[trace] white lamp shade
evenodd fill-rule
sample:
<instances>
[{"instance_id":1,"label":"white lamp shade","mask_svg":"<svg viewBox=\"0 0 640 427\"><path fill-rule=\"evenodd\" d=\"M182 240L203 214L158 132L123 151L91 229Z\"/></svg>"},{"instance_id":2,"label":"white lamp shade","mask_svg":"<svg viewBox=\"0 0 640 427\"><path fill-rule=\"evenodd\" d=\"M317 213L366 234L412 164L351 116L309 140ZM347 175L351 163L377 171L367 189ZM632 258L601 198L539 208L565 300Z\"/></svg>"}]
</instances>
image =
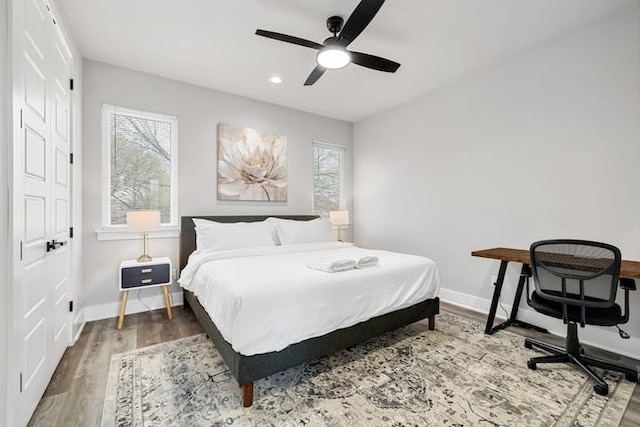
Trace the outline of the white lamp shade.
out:
<instances>
[{"instance_id":1,"label":"white lamp shade","mask_svg":"<svg viewBox=\"0 0 640 427\"><path fill-rule=\"evenodd\" d=\"M349 211L347 210L344 210L340 211L331 211L330 214L330 222L334 225L346 225L350 223L349 220Z\"/></svg>"},{"instance_id":2,"label":"white lamp shade","mask_svg":"<svg viewBox=\"0 0 640 427\"><path fill-rule=\"evenodd\" d=\"M161 220L160 211L131 211L127 213L127 227L129 232L148 232L159 228L161 224Z\"/></svg>"},{"instance_id":3,"label":"white lamp shade","mask_svg":"<svg viewBox=\"0 0 640 427\"><path fill-rule=\"evenodd\" d=\"M317 63L323 67L329 69L340 69L345 67L349 64L351 60L351 56L344 48L337 46L330 45L321 49L317 54Z\"/></svg>"}]
</instances>

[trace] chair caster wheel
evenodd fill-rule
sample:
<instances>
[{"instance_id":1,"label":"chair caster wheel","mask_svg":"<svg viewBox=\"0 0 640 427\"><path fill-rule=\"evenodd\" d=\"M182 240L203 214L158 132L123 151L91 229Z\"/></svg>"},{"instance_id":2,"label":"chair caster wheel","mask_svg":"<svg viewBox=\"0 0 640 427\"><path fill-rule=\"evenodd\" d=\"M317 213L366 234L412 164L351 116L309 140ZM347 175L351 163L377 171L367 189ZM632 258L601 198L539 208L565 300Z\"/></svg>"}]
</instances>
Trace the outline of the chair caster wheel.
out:
<instances>
[{"instance_id":1,"label":"chair caster wheel","mask_svg":"<svg viewBox=\"0 0 640 427\"><path fill-rule=\"evenodd\" d=\"M529 342L525 340L524 347L528 349L532 349L533 347L532 343Z\"/></svg>"},{"instance_id":2,"label":"chair caster wheel","mask_svg":"<svg viewBox=\"0 0 640 427\"><path fill-rule=\"evenodd\" d=\"M528 368L532 370L536 370L537 368L537 367L536 363L530 360L526 362L528 363L527 364Z\"/></svg>"},{"instance_id":3,"label":"chair caster wheel","mask_svg":"<svg viewBox=\"0 0 640 427\"><path fill-rule=\"evenodd\" d=\"M625 379L631 382L637 383L638 381L638 374L636 373L629 373L625 374Z\"/></svg>"},{"instance_id":4,"label":"chair caster wheel","mask_svg":"<svg viewBox=\"0 0 640 427\"><path fill-rule=\"evenodd\" d=\"M607 396L608 394L608 386L606 385L603 386L599 384L595 385L594 386L594 390L596 394L603 396Z\"/></svg>"}]
</instances>

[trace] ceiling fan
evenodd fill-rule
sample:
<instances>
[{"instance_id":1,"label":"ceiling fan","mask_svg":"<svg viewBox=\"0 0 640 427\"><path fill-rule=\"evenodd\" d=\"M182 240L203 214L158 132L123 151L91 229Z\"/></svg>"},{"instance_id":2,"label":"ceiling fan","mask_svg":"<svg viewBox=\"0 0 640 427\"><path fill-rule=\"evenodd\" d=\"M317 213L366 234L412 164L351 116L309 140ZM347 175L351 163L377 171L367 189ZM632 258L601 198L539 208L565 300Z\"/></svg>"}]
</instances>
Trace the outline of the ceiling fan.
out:
<instances>
[{"instance_id":1,"label":"ceiling fan","mask_svg":"<svg viewBox=\"0 0 640 427\"><path fill-rule=\"evenodd\" d=\"M362 31L366 28L382 6L385 0L361 0L345 23L342 17L332 16L327 19L327 27L333 36L326 39L322 44L293 36L265 30L258 29L255 34L261 36L318 50L316 58L317 64L305 82L305 86L313 85L324 73L328 69L341 69L352 63L375 70L393 73L400 67L399 63L380 57L364 53L346 50L346 47L358 37Z\"/></svg>"}]
</instances>

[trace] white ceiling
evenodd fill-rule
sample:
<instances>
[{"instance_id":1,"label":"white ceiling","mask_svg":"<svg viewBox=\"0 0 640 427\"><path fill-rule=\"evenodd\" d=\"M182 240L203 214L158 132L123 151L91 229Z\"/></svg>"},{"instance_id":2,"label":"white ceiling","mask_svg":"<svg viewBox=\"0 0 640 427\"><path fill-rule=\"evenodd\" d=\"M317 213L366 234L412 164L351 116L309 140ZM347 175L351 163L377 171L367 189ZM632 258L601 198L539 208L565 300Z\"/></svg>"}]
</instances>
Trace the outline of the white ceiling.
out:
<instances>
[{"instance_id":1,"label":"white ceiling","mask_svg":"<svg viewBox=\"0 0 640 427\"><path fill-rule=\"evenodd\" d=\"M518 53L555 38L635 4L639 0L388 0L372 22L351 45L350 49L388 58L403 64L395 74L374 71L351 64L343 70L329 71L313 86L305 87L303 83L315 65L315 50L256 36L257 28L293 35L320 43L330 35L325 25L326 17L339 15L346 19L358 4L357 0L55 0L83 57L301 110L348 121L356 121L452 83ZM282 76L283 84L273 85L268 79L275 74Z\"/></svg>"}]
</instances>

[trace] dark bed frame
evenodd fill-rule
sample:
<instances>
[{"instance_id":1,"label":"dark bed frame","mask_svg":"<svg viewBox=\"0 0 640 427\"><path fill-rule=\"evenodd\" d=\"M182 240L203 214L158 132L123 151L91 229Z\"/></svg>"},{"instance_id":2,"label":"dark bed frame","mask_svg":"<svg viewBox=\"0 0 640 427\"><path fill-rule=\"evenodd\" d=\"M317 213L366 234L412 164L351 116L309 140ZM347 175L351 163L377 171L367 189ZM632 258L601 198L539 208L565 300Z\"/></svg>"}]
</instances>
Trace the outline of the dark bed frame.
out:
<instances>
[{"instance_id":1,"label":"dark bed frame","mask_svg":"<svg viewBox=\"0 0 640 427\"><path fill-rule=\"evenodd\" d=\"M251 407L253 400L253 383L257 380L298 365L355 345L374 337L426 318L430 319L428 325L429 330L435 330L435 315L439 313L439 298L429 299L409 307L370 319L366 321L291 345L281 351L245 356L234 351L231 345L227 342L193 293L183 289L185 308L190 307L198 320L218 350L242 389L243 407ZM189 256L196 248L195 226L192 219L197 218L211 220L224 223L262 221L269 216L183 216L181 220L180 255L180 272L185 268ZM305 221L317 218L311 215L275 215L271 217Z\"/></svg>"}]
</instances>

